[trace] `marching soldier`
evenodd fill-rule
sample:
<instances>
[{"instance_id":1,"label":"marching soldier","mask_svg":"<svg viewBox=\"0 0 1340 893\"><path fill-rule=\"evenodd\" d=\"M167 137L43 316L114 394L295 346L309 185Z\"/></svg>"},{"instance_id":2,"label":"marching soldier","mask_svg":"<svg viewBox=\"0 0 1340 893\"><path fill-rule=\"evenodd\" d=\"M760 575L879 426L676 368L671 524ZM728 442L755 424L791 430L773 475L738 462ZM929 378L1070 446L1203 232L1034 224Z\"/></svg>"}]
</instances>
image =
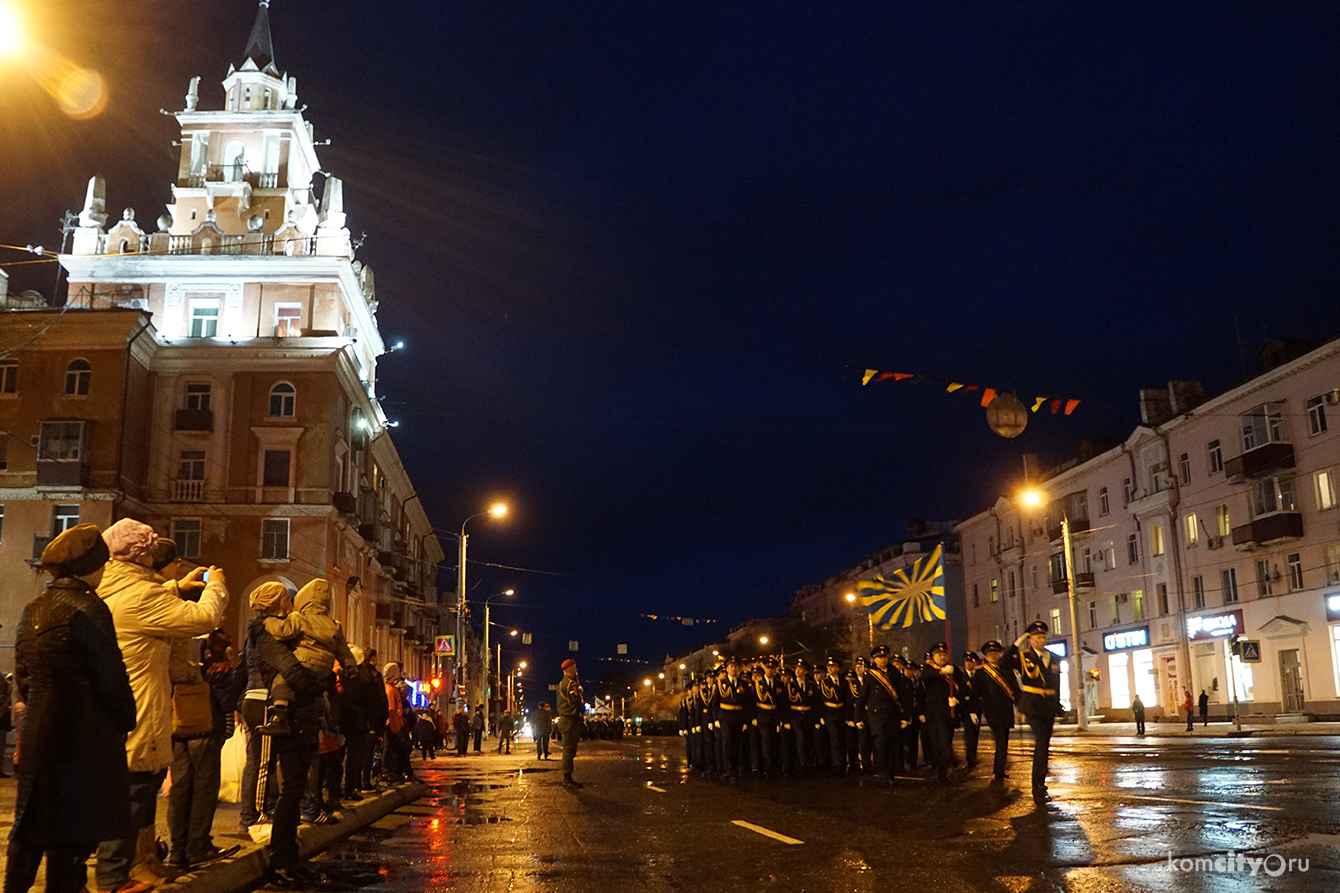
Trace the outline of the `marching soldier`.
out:
<instances>
[{"instance_id":1,"label":"marching soldier","mask_svg":"<svg viewBox=\"0 0 1340 893\"><path fill-rule=\"evenodd\" d=\"M755 721L758 737L761 771L767 778L778 775L780 759L779 732L781 711L785 702L785 697L776 680L777 660L770 657L765 660L759 675L755 675L754 686Z\"/></svg>"},{"instance_id":2,"label":"marching soldier","mask_svg":"<svg viewBox=\"0 0 1340 893\"><path fill-rule=\"evenodd\" d=\"M677 726L680 736L685 739L686 760L689 765L693 765L694 755L692 732L692 704L696 682L696 678L681 698L677 715Z\"/></svg>"},{"instance_id":3,"label":"marching soldier","mask_svg":"<svg viewBox=\"0 0 1340 893\"><path fill-rule=\"evenodd\" d=\"M784 768L799 775L808 772L813 766L815 743L815 706L817 699L817 688L809 676L810 664L802 658L798 660L792 676L787 677L786 693L787 703L787 722L790 734L784 738Z\"/></svg>"},{"instance_id":4,"label":"marching soldier","mask_svg":"<svg viewBox=\"0 0 1340 893\"><path fill-rule=\"evenodd\" d=\"M973 682L975 673L981 662L976 652L970 650L964 653L963 673L964 677L964 690L960 698L961 704L960 715L963 727L964 752L966 768L970 770L976 766L980 731L980 711Z\"/></svg>"},{"instance_id":5,"label":"marching soldier","mask_svg":"<svg viewBox=\"0 0 1340 893\"><path fill-rule=\"evenodd\" d=\"M993 778L998 781L1006 778L1006 762L1010 730L1014 724L1014 707L1018 695L1014 675L1001 667L1002 644L992 639L981 647L986 662L974 674L974 695L981 719L990 727L995 747L993 767Z\"/></svg>"},{"instance_id":6,"label":"marching soldier","mask_svg":"<svg viewBox=\"0 0 1340 893\"><path fill-rule=\"evenodd\" d=\"M1051 799L1046 787L1049 759L1049 748L1055 720L1061 711L1059 695L1059 667L1055 658L1045 647L1049 628L1045 622L1035 620L1006 652L1002 659L1003 666L1019 673L1020 689L1017 703L1034 734L1034 750L1032 764L1032 791L1035 802L1043 803Z\"/></svg>"},{"instance_id":7,"label":"marching soldier","mask_svg":"<svg viewBox=\"0 0 1340 893\"><path fill-rule=\"evenodd\" d=\"M740 754L741 746L744 739L744 708L747 695L743 679L739 675L739 663L733 655L726 662L725 672L718 675L717 683L718 699L717 707L718 739L718 770L722 778L736 779L741 771Z\"/></svg>"},{"instance_id":8,"label":"marching soldier","mask_svg":"<svg viewBox=\"0 0 1340 893\"><path fill-rule=\"evenodd\" d=\"M906 660L903 667L911 709L907 716L908 722L903 731L903 754L908 771L915 771L918 767L918 747L924 715L924 691L919 674L921 667L914 661Z\"/></svg>"},{"instance_id":9,"label":"marching soldier","mask_svg":"<svg viewBox=\"0 0 1340 893\"><path fill-rule=\"evenodd\" d=\"M818 682L820 707L821 743L818 749L826 761L830 772L835 775L843 774L845 766L845 752L844 741L846 705L844 681L841 676L840 662L830 656L827 660L827 672Z\"/></svg>"},{"instance_id":10,"label":"marching soldier","mask_svg":"<svg viewBox=\"0 0 1340 893\"><path fill-rule=\"evenodd\" d=\"M928 660L921 674L924 690L924 709L929 755L938 780L948 783L950 762L953 758L952 735L959 718L960 697L964 687L963 673L948 662L948 646L941 641L932 646Z\"/></svg>"},{"instance_id":11,"label":"marching soldier","mask_svg":"<svg viewBox=\"0 0 1340 893\"><path fill-rule=\"evenodd\" d=\"M715 777L718 772L719 739L718 716L719 692L717 680L717 670L713 668L705 671L700 700L700 714L703 727L702 747L700 753L700 771L704 778Z\"/></svg>"},{"instance_id":12,"label":"marching soldier","mask_svg":"<svg viewBox=\"0 0 1340 893\"><path fill-rule=\"evenodd\" d=\"M764 675L762 665L755 661L744 681L745 708L744 717L747 758L749 774L758 775L763 773L759 721L760 707L758 703L758 694L757 686L763 679ZM745 758L742 756L741 775L745 769Z\"/></svg>"},{"instance_id":13,"label":"marching soldier","mask_svg":"<svg viewBox=\"0 0 1340 893\"><path fill-rule=\"evenodd\" d=\"M847 761L850 771L866 773L870 772L872 767L869 732L866 720L866 701L868 686L866 658L858 656L854 661L854 668L847 674L848 732Z\"/></svg>"},{"instance_id":14,"label":"marching soldier","mask_svg":"<svg viewBox=\"0 0 1340 893\"><path fill-rule=\"evenodd\" d=\"M872 741L873 759L873 768L879 780L888 784L893 784L895 771L894 760L895 747L901 753L902 727L905 723L898 688L891 677L897 672L889 667L889 649L881 644L872 651L873 666L868 671L869 681L865 694L865 721Z\"/></svg>"}]
</instances>

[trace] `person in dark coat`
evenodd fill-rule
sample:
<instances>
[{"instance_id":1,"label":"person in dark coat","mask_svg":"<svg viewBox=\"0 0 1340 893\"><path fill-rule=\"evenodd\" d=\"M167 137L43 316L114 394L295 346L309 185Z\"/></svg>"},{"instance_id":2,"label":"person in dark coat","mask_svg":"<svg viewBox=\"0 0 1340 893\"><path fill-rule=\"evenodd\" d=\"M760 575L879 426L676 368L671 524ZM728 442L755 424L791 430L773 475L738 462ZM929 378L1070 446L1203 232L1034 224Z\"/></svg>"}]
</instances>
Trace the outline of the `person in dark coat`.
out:
<instances>
[{"instance_id":1,"label":"person in dark coat","mask_svg":"<svg viewBox=\"0 0 1340 893\"><path fill-rule=\"evenodd\" d=\"M455 747L457 755L462 757L466 755L469 741L470 721L463 704L459 704L453 718L453 730L455 737ZM476 720L480 715L477 711Z\"/></svg>"},{"instance_id":2,"label":"person in dark coat","mask_svg":"<svg viewBox=\"0 0 1340 893\"><path fill-rule=\"evenodd\" d=\"M549 760L549 742L553 727L553 715L547 702L541 702L533 719L533 723L537 753L537 759Z\"/></svg>"},{"instance_id":3,"label":"person in dark coat","mask_svg":"<svg viewBox=\"0 0 1340 893\"><path fill-rule=\"evenodd\" d=\"M984 662L975 672L973 682L975 704L979 711L979 720L987 724L992 733L994 745L993 776L997 782L1007 778L1006 767L1010 731L1014 726L1015 703L1018 696L1017 684L1013 673L1006 670L1001 666L1003 647L999 641L992 640L983 644L982 651Z\"/></svg>"},{"instance_id":4,"label":"person in dark coat","mask_svg":"<svg viewBox=\"0 0 1340 893\"><path fill-rule=\"evenodd\" d=\"M872 738L874 772L880 781L887 784L893 783L895 772L895 742L900 742L904 723L902 701L898 684L894 681L897 671L889 666L890 650L881 644L872 651L873 664L868 671L871 681L866 691L864 706L866 719Z\"/></svg>"},{"instance_id":5,"label":"person in dark coat","mask_svg":"<svg viewBox=\"0 0 1340 893\"><path fill-rule=\"evenodd\" d=\"M960 722L960 701L966 693L967 684L962 671L948 662L948 646L942 642L932 646L921 676L924 689L924 712L930 758L938 781L948 782L950 764L953 758L953 730Z\"/></svg>"},{"instance_id":6,"label":"person in dark coat","mask_svg":"<svg viewBox=\"0 0 1340 893\"><path fill-rule=\"evenodd\" d=\"M485 722L485 705L481 703L477 706L473 717L471 721L470 728L473 738L473 751L477 753L481 752L482 740Z\"/></svg>"},{"instance_id":7,"label":"person in dark coat","mask_svg":"<svg viewBox=\"0 0 1340 893\"><path fill-rule=\"evenodd\" d=\"M1208 727L1209 697L1207 692L1203 689L1199 695L1198 704L1199 715L1203 722L1203 726Z\"/></svg>"},{"instance_id":8,"label":"person in dark coat","mask_svg":"<svg viewBox=\"0 0 1340 893\"><path fill-rule=\"evenodd\" d=\"M23 745L17 772L17 793L4 880L5 893L21 893L31 888L44 853L47 860L46 889L52 893L77 893L87 882L86 860L101 840L123 838L131 833L130 786L124 738L136 725L135 700L117 642L111 612L95 592L110 554L97 526L74 526L51 541L42 552L41 565L54 578L45 591L24 608L16 638L15 677L19 697L27 705L20 724Z\"/></svg>"},{"instance_id":9,"label":"person in dark coat","mask_svg":"<svg viewBox=\"0 0 1340 893\"><path fill-rule=\"evenodd\" d=\"M513 740L515 723L510 711L505 711L499 721L498 730L499 728L498 743L495 752L510 754L510 748Z\"/></svg>"},{"instance_id":10,"label":"person in dark coat","mask_svg":"<svg viewBox=\"0 0 1340 893\"><path fill-rule=\"evenodd\" d=\"M1051 799L1046 787L1046 780L1049 768L1050 743L1056 717L1062 713L1059 695L1060 673L1057 659L1046 647L1049 628L1044 621L1034 621L1006 652L1002 658L1002 666L1019 674L1020 687L1018 710L1026 717L1034 736L1032 767L1032 789L1035 802L1044 803Z\"/></svg>"},{"instance_id":11,"label":"person in dark coat","mask_svg":"<svg viewBox=\"0 0 1340 893\"><path fill-rule=\"evenodd\" d=\"M1132 703L1132 708L1133 716L1136 726L1137 735L1144 735L1146 730L1146 711L1144 703L1138 694L1136 694Z\"/></svg>"},{"instance_id":12,"label":"person in dark coat","mask_svg":"<svg viewBox=\"0 0 1340 893\"><path fill-rule=\"evenodd\" d=\"M351 645L350 650L357 665L341 677L343 692L342 707L339 717L339 727L346 740L345 768L342 798L355 801L363 799L359 792L370 787L370 765L368 751L372 745L370 715L372 698L375 694L371 672L361 648Z\"/></svg>"}]
</instances>

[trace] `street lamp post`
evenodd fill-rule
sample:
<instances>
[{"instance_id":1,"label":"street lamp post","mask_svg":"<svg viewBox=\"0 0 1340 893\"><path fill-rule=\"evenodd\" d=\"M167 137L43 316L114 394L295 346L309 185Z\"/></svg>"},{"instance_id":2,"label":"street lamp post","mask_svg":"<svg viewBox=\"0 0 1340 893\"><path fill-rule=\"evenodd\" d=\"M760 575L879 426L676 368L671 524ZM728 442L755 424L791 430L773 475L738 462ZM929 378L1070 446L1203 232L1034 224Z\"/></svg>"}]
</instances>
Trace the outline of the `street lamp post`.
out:
<instances>
[{"instance_id":1,"label":"street lamp post","mask_svg":"<svg viewBox=\"0 0 1340 893\"><path fill-rule=\"evenodd\" d=\"M465 687L466 660L465 645L466 567L468 537L465 530L470 520L487 515L498 518L506 514L507 506L498 502L485 511L467 517L462 523L458 539L457 612L456 634L457 638L457 652L456 683L459 691ZM483 683L487 684L486 677ZM468 701L468 688L466 692Z\"/></svg>"},{"instance_id":2,"label":"street lamp post","mask_svg":"<svg viewBox=\"0 0 1340 893\"><path fill-rule=\"evenodd\" d=\"M1071 698L1076 710L1078 728L1081 732L1087 730L1087 719L1083 695L1082 667L1083 663L1078 626L1077 603L1068 514L1062 504L1061 517L1061 529L1063 548L1063 568L1066 576L1071 633L1070 638L1070 650L1072 655L1071 690ZM1041 506L1043 495L1035 490L1027 490L1022 497L1024 504L1032 506Z\"/></svg>"},{"instance_id":3,"label":"street lamp post","mask_svg":"<svg viewBox=\"0 0 1340 893\"><path fill-rule=\"evenodd\" d=\"M511 596L515 593L513 589L508 589L485 598L485 616L483 649L485 669L484 676L484 694L486 706L491 700L488 696L488 663L490 652L489 643L490 609L491 598L498 595ZM498 680L501 686L500 667Z\"/></svg>"}]
</instances>

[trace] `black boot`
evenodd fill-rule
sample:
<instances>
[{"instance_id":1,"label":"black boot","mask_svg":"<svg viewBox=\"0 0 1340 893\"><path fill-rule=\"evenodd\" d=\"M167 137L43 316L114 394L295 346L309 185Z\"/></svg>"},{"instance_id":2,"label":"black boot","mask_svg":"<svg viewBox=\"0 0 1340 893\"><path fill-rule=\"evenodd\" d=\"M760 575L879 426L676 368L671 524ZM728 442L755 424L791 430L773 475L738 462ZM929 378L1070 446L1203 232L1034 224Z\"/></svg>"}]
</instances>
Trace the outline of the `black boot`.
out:
<instances>
[{"instance_id":1,"label":"black boot","mask_svg":"<svg viewBox=\"0 0 1340 893\"><path fill-rule=\"evenodd\" d=\"M577 788L581 788L585 786L583 784L574 780L571 773L564 773L563 780L564 784Z\"/></svg>"}]
</instances>

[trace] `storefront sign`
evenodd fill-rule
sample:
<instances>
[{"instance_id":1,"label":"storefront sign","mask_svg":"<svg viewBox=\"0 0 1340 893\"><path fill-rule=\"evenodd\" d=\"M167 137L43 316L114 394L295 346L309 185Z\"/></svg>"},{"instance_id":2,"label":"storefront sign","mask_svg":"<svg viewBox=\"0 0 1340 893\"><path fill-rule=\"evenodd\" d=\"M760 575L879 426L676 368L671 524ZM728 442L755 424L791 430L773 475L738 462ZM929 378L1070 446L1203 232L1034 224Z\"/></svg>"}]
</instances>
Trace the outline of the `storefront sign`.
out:
<instances>
[{"instance_id":1,"label":"storefront sign","mask_svg":"<svg viewBox=\"0 0 1340 893\"><path fill-rule=\"evenodd\" d=\"M1046 650L1061 658L1066 658L1068 651L1066 641L1062 640L1061 641L1051 642L1045 645Z\"/></svg>"},{"instance_id":2,"label":"storefront sign","mask_svg":"<svg viewBox=\"0 0 1340 893\"><path fill-rule=\"evenodd\" d=\"M1148 626L1140 628L1110 633L1103 637L1104 650L1108 652L1147 647L1149 643L1149 637Z\"/></svg>"},{"instance_id":3,"label":"storefront sign","mask_svg":"<svg viewBox=\"0 0 1340 893\"><path fill-rule=\"evenodd\" d=\"M1340 621L1340 593L1334 593L1326 596L1326 611L1328 621Z\"/></svg>"},{"instance_id":4,"label":"storefront sign","mask_svg":"<svg viewBox=\"0 0 1340 893\"><path fill-rule=\"evenodd\" d=\"M1214 615L1187 617L1187 632L1189 640L1199 640L1218 637L1225 637L1242 633L1244 629L1243 611L1239 609L1230 612Z\"/></svg>"}]
</instances>

